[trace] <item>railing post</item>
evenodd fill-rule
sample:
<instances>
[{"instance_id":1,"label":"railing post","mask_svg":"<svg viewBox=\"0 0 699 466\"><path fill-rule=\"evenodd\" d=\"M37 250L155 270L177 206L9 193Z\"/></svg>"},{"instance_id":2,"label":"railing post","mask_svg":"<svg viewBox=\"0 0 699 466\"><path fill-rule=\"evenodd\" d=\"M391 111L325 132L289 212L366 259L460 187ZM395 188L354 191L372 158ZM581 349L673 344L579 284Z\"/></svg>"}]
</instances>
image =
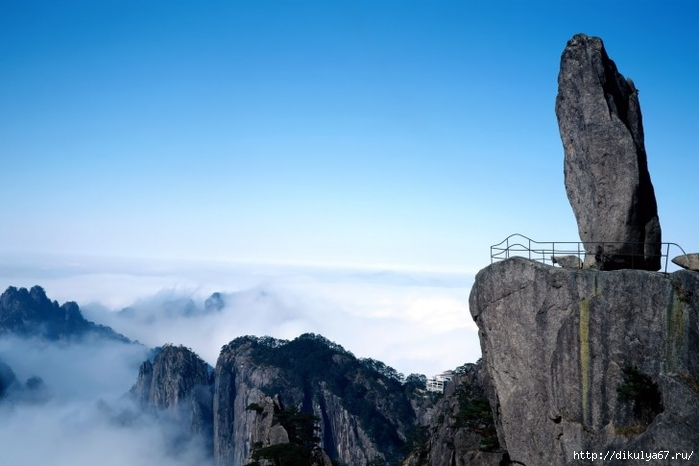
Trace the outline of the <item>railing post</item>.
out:
<instances>
[{"instance_id":1,"label":"railing post","mask_svg":"<svg viewBox=\"0 0 699 466\"><path fill-rule=\"evenodd\" d=\"M578 259L581 260L583 260L580 257L580 242L578 242L577 245L578 255Z\"/></svg>"}]
</instances>

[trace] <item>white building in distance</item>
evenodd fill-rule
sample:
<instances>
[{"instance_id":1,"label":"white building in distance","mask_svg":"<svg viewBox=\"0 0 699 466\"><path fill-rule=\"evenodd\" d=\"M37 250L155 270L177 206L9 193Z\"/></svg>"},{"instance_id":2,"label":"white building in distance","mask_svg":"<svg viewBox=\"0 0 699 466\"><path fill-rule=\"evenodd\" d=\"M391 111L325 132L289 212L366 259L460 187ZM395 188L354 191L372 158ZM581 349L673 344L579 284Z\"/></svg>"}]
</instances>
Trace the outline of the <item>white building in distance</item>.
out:
<instances>
[{"instance_id":1,"label":"white building in distance","mask_svg":"<svg viewBox=\"0 0 699 466\"><path fill-rule=\"evenodd\" d=\"M432 378L427 379L426 383L426 387L427 391L443 393L446 384L453 379L453 371L449 370L437 375Z\"/></svg>"}]
</instances>

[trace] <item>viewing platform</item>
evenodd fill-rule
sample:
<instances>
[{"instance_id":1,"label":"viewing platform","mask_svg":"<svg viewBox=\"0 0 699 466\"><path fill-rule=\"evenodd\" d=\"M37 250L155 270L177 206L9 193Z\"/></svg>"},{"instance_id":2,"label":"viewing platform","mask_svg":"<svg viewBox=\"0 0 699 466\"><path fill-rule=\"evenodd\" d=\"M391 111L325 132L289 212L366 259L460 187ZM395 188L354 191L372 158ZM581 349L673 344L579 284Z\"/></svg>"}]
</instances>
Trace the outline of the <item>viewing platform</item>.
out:
<instances>
[{"instance_id":1,"label":"viewing platform","mask_svg":"<svg viewBox=\"0 0 699 466\"><path fill-rule=\"evenodd\" d=\"M606 246L613 246L618 249L619 245L627 245L631 249L638 249L643 250L644 243L600 242L582 242L536 241L516 232L499 243L490 247L491 263L517 256L541 262L552 266L563 259L573 263L576 257L580 266L575 268L582 268L583 264L587 263L586 259L589 254L586 249L604 252ZM671 252L675 255L687 255L682 247L675 243L664 243L660 243L661 271L667 273L669 262L671 262ZM633 270L634 258L641 264L645 260L642 255L627 254L626 256L631 264Z\"/></svg>"}]
</instances>

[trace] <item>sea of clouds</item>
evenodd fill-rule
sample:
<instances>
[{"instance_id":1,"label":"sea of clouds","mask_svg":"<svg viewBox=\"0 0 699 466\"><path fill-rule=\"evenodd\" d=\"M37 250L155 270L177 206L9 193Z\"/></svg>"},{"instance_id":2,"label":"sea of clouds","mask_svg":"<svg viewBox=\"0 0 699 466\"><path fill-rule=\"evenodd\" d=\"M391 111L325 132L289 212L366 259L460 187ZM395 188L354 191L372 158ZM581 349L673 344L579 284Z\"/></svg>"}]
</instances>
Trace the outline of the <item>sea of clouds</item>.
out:
<instances>
[{"instance_id":1,"label":"sea of clouds","mask_svg":"<svg viewBox=\"0 0 699 466\"><path fill-rule=\"evenodd\" d=\"M305 332L317 333L341 345L359 357L369 357L380 360L405 374L422 373L429 376L468 362L474 362L481 356L477 330L468 310L468 298L474 275L454 272L255 264L113 261L89 259L50 262L45 259L42 265L0 266L0 287L41 285L51 300L78 302L86 318L112 327L117 331L150 347L171 343L189 346L210 364L214 366L221 347L240 335L266 335L283 339L292 339ZM222 293L226 306L218 312L204 312L204 302L214 292Z\"/></svg>"},{"instance_id":2,"label":"sea of clouds","mask_svg":"<svg viewBox=\"0 0 699 466\"><path fill-rule=\"evenodd\" d=\"M420 373L431 375L480 358L477 331L468 311L468 295L473 276L464 273L258 264L176 263L50 258L39 259L0 258L0 288L41 286L57 302L76 301L87 319L109 326L143 345L128 345L116 342L88 341L79 344L49 343L38 339L0 338L0 358L14 370L18 382L0 402L0 442L3 452L3 464L50 464L54 466L122 465L139 466L162 464L177 466L208 466L204 443L183 433L181 426L170 425L141 412L125 394L136 381L139 365L151 355L150 349L170 342L190 347L214 366L221 347L240 335L266 335L288 340L307 332L321 334L358 356L378 359L405 374ZM206 298L218 291L226 304L220 309L205 309ZM30 377L41 377L44 386L37 392L29 392L24 385Z\"/></svg>"},{"instance_id":3,"label":"sea of clouds","mask_svg":"<svg viewBox=\"0 0 699 466\"><path fill-rule=\"evenodd\" d=\"M34 338L24 339L13 336L0 337L0 360L12 368L17 380L0 399L0 444L2 451L2 464L14 465L91 466L97 465L122 466L146 466L161 465L184 466L210 466L210 460L202 439L188 435L180 425L158 419L142 411L126 394L135 381L140 363L151 353L145 346L103 341L87 341L71 344L48 342ZM40 377L43 383L39 388L29 389L25 382L32 377Z\"/></svg>"}]
</instances>

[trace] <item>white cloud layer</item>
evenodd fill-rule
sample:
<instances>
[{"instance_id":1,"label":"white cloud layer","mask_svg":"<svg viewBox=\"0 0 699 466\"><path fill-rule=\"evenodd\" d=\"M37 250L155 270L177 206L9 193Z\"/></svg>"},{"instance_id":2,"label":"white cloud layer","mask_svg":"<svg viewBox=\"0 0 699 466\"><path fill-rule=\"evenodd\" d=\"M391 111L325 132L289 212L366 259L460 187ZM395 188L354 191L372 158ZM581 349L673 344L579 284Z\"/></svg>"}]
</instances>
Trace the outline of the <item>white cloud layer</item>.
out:
<instances>
[{"instance_id":1,"label":"white cloud layer","mask_svg":"<svg viewBox=\"0 0 699 466\"><path fill-rule=\"evenodd\" d=\"M289 340L307 331L320 334L352 351L356 356L378 359L406 374L415 372L430 375L480 358L476 328L468 311L468 295L472 277L462 274L410 271L395 272L307 267L216 264L155 264L85 260L67 262L58 258L35 263L0 260L0 287L43 285L50 299L78 301L86 318L111 327L146 346L90 342L69 345L6 337L0 339L0 359L11 366L21 386L29 377L40 376L45 384L41 397L11 395L0 401L0 447L4 464L21 465L50 464L54 466L153 466L210 466L200 443L195 439L183 446L182 433L177 426L158 423L138 411L124 395L136 380L139 364L148 357L148 348L168 343L188 345L213 366L222 345L241 335L268 335ZM225 308L205 311L204 301L214 292L222 292ZM181 447L177 456L172 453L175 438Z\"/></svg>"},{"instance_id":2,"label":"white cloud layer","mask_svg":"<svg viewBox=\"0 0 699 466\"><path fill-rule=\"evenodd\" d=\"M406 374L414 372L430 375L469 362L475 362L480 356L477 330L468 310L468 296L473 277L466 274L416 271L393 271L291 266L226 264L222 263L158 263L75 260L69 265L57 258L46 265L0 270L0 286L43 286L51 299L77 301L87 318L111 326L118 331L149 346L157 346L167 343L182 344L191 348L214 366L221 347L240 335L268 335L289 340L305 332L318 333L343 346L359 357L369 357L380 360ZM213 292L224 293L226 307L218 313L183 315L184 307L203 309L205 299ZM132 308L128 315L116 312L126 307Z\"/></svg>"},{"instance_id":3,"label":"white cloud layer","mask_svg":"<svg viewBox=\"0 0 699 466\"><path fill-rule=\"evenodd\" d=\"M0 359L10 366L17 377L17 382L0 401L0 449L2 453L2 464L13 465L88 466L149 466L158 465L187 466L209 466L199 438L188 441L185 448L173 449L174 439L182 439L180 427L170 423L157 422L148 415L141 413L125 394L135 381L139 364L147 357L148 351L145 347L112 342L88 342L81 344L59 344L31 339L25 340L14 337L0 338ZM27 378L40 376L45 385L41 397L31 396L23 386Z\"/></svg>"}]
</instances>

